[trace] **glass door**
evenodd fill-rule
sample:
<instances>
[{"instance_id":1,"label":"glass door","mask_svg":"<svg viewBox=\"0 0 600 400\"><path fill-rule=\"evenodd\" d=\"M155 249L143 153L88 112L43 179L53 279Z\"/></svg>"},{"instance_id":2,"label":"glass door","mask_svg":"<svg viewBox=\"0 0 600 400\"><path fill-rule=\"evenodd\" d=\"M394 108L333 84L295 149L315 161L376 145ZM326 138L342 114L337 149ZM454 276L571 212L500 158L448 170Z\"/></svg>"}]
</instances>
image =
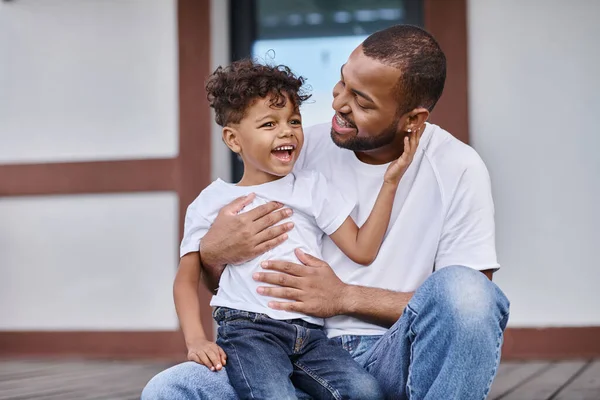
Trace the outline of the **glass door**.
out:
<instances>
[{"instance_id":1,"label":"glass door","mask_svg":"<svg viewBox=\"0 0 600 400\"><path fill-rule=\"evenodd\" d=\"M353 49L361 43L369 34L392 25L403 23L423 26L422 0L231 0L230 19L232 60L251 57L269 64L286 64L297 74L306 78L306 82L311 88L312 98L302 105L303 125L307 126L328 121L332 116L331 104L333 87L339 79L340 69ZM237 182L241 177L243 170L237 155L233 154L233 181Z\"/></svg>"}]
</instances>

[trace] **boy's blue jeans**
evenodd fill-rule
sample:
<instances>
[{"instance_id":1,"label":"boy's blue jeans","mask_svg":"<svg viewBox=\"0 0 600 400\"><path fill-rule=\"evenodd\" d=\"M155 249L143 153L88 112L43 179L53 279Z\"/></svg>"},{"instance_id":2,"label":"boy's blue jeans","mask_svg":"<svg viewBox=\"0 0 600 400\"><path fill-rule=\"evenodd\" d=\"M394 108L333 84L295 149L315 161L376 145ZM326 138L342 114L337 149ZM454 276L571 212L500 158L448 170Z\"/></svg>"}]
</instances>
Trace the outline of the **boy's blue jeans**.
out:
<instances>
[{"instance_id":1,"label":"boy's blue jeans","mask_svg":"<svg viewBox=\"0 0 600 400\"><path fill-rule=\"evenodd\" d=\"M328 339L322 327L298 319L287 321L273 320L266 315L220 307L212 314L219 325L217 344L228 354L227 372L230 382L241 399L297 399L295 386L301 389L312 397L318 399L348 399L375 400L384 397L376 379L353 360L349 353L336 343Z\"/></svg>"},{"instance_id":2,"label":"boy's blue jeans","mask_svg":"<svg viewBox=\"0 0 600 400\"><path fill-rule=\"evenodd\" d=\"M480 272L464 267L457 266L444 268L432 274L415 293L399 320L382 336L344 336L335 339L353 356L354 360L377 379L387 399L434 400L443 399L482 400L486 397L498 367L503 334L509 315L509 302L500 289ZM202 365L188 362L173 367L155 376L147 385L142 394L142 400L221 399L237 399L235 392L229 383L226 371L212 372Z\"/></svg>"}]
</instances>

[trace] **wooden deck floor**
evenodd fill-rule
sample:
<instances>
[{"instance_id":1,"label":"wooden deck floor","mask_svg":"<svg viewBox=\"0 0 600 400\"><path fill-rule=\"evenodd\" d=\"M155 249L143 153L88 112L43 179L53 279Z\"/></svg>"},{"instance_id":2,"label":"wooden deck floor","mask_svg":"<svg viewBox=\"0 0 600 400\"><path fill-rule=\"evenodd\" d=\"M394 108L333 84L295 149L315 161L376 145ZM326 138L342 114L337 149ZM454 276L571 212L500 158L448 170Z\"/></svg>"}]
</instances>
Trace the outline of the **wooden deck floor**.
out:
<instances>
[{"instance_id":1,"label":"wooden deck floor","mask_svg":"<svg viewBox=\"0 0 600 400\"><path fill-rule=\"evenodd\" d=\"M56 400L105 400L138 399L142 388L153 375L169 366L168 364L151 362L97 361L55 361L5 360L0 362L0 399L25 400L33 399ZM488 400L600 400L600 361L570 361L557 363L545 362L506 362L501 365Z\"/></svg>"}]
</instances>

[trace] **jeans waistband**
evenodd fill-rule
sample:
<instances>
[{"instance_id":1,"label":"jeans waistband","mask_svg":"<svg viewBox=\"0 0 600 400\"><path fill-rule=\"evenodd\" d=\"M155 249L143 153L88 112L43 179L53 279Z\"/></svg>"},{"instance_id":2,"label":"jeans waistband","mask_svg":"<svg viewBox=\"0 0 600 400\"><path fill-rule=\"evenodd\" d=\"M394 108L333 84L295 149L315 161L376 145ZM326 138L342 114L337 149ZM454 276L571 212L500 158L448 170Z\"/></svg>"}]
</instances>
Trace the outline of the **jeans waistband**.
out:
<instances>
[{"instance_id":1,"label":"jeans waistband","mask_svg":"<svg viewBox=\"0 0 600 400\"><path fill-rule=\"evenodd\" d=\"M228 308L219 306L214 308L212 315L217 322L225 321L234 318L240 318L247 319L254 322L260 321L262 319L269 319L300 326L310 329L316 329L323 330L322 326L308 322L302 319L296 318L297 319L276 320L263 313L258 313L247 311Z\"/></svg>"}]
</instances>

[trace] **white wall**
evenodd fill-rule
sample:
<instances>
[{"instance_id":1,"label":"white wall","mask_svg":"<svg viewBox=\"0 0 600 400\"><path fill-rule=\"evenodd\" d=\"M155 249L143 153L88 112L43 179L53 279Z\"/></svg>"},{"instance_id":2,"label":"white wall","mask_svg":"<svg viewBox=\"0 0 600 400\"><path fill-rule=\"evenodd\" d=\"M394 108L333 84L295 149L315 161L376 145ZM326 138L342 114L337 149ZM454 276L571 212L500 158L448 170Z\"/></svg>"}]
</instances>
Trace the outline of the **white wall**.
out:
<instances>
[{"instance_id":1,"label":"white wall","mask_svg":"<svg viewBox=\"0 0 600 400\"><path fill-rule=\"evenodd\" d=\"M600 266L596 252L600 244L600 139L598 118L600 114L600 22L600 0L470 0L468 10L469 30L470 122L472 143L486 161L492 177L497 213L497 245L502 269L495 278L512 301L511 326L573 326L600 325Z\"/></svg>"},{"instance_id":2,"label":"white wall","mask_svg":"<svg viewBox=\"0 0 600 400\"><path fill-rule=\"evenodd\" d=\"M176 0L18 0L11 2L0 1L0 164L175 157L178 152L178 79ZM18 197L0 198L0 330L176 330L177 324L172 297L172 285L178 258L178 198L174 192L155 193Z\"/></svg>"},{"instance_id":3,"label":"white wall","mask_svg":"<svg viewBox=\"0 0 600 400\"><path fill-rule=\"evenodd\" d=\"M19 0L12 2L0 2L0 163L172 157L178 154L177 32L175 0Z\"/></svg>"},{"instance_id":4,"label":"white wall","mask_svg":"<svg viewBox=\"0 0 600 400\"><path fill-rule=\"evenodd\" d=\"M65 196L12 197L0 199L0 319L0 330L168 330L178 328L172 297L172 287L178 255L178 199L175 193L154 193Z\"/></svg>"}]
</instances>

